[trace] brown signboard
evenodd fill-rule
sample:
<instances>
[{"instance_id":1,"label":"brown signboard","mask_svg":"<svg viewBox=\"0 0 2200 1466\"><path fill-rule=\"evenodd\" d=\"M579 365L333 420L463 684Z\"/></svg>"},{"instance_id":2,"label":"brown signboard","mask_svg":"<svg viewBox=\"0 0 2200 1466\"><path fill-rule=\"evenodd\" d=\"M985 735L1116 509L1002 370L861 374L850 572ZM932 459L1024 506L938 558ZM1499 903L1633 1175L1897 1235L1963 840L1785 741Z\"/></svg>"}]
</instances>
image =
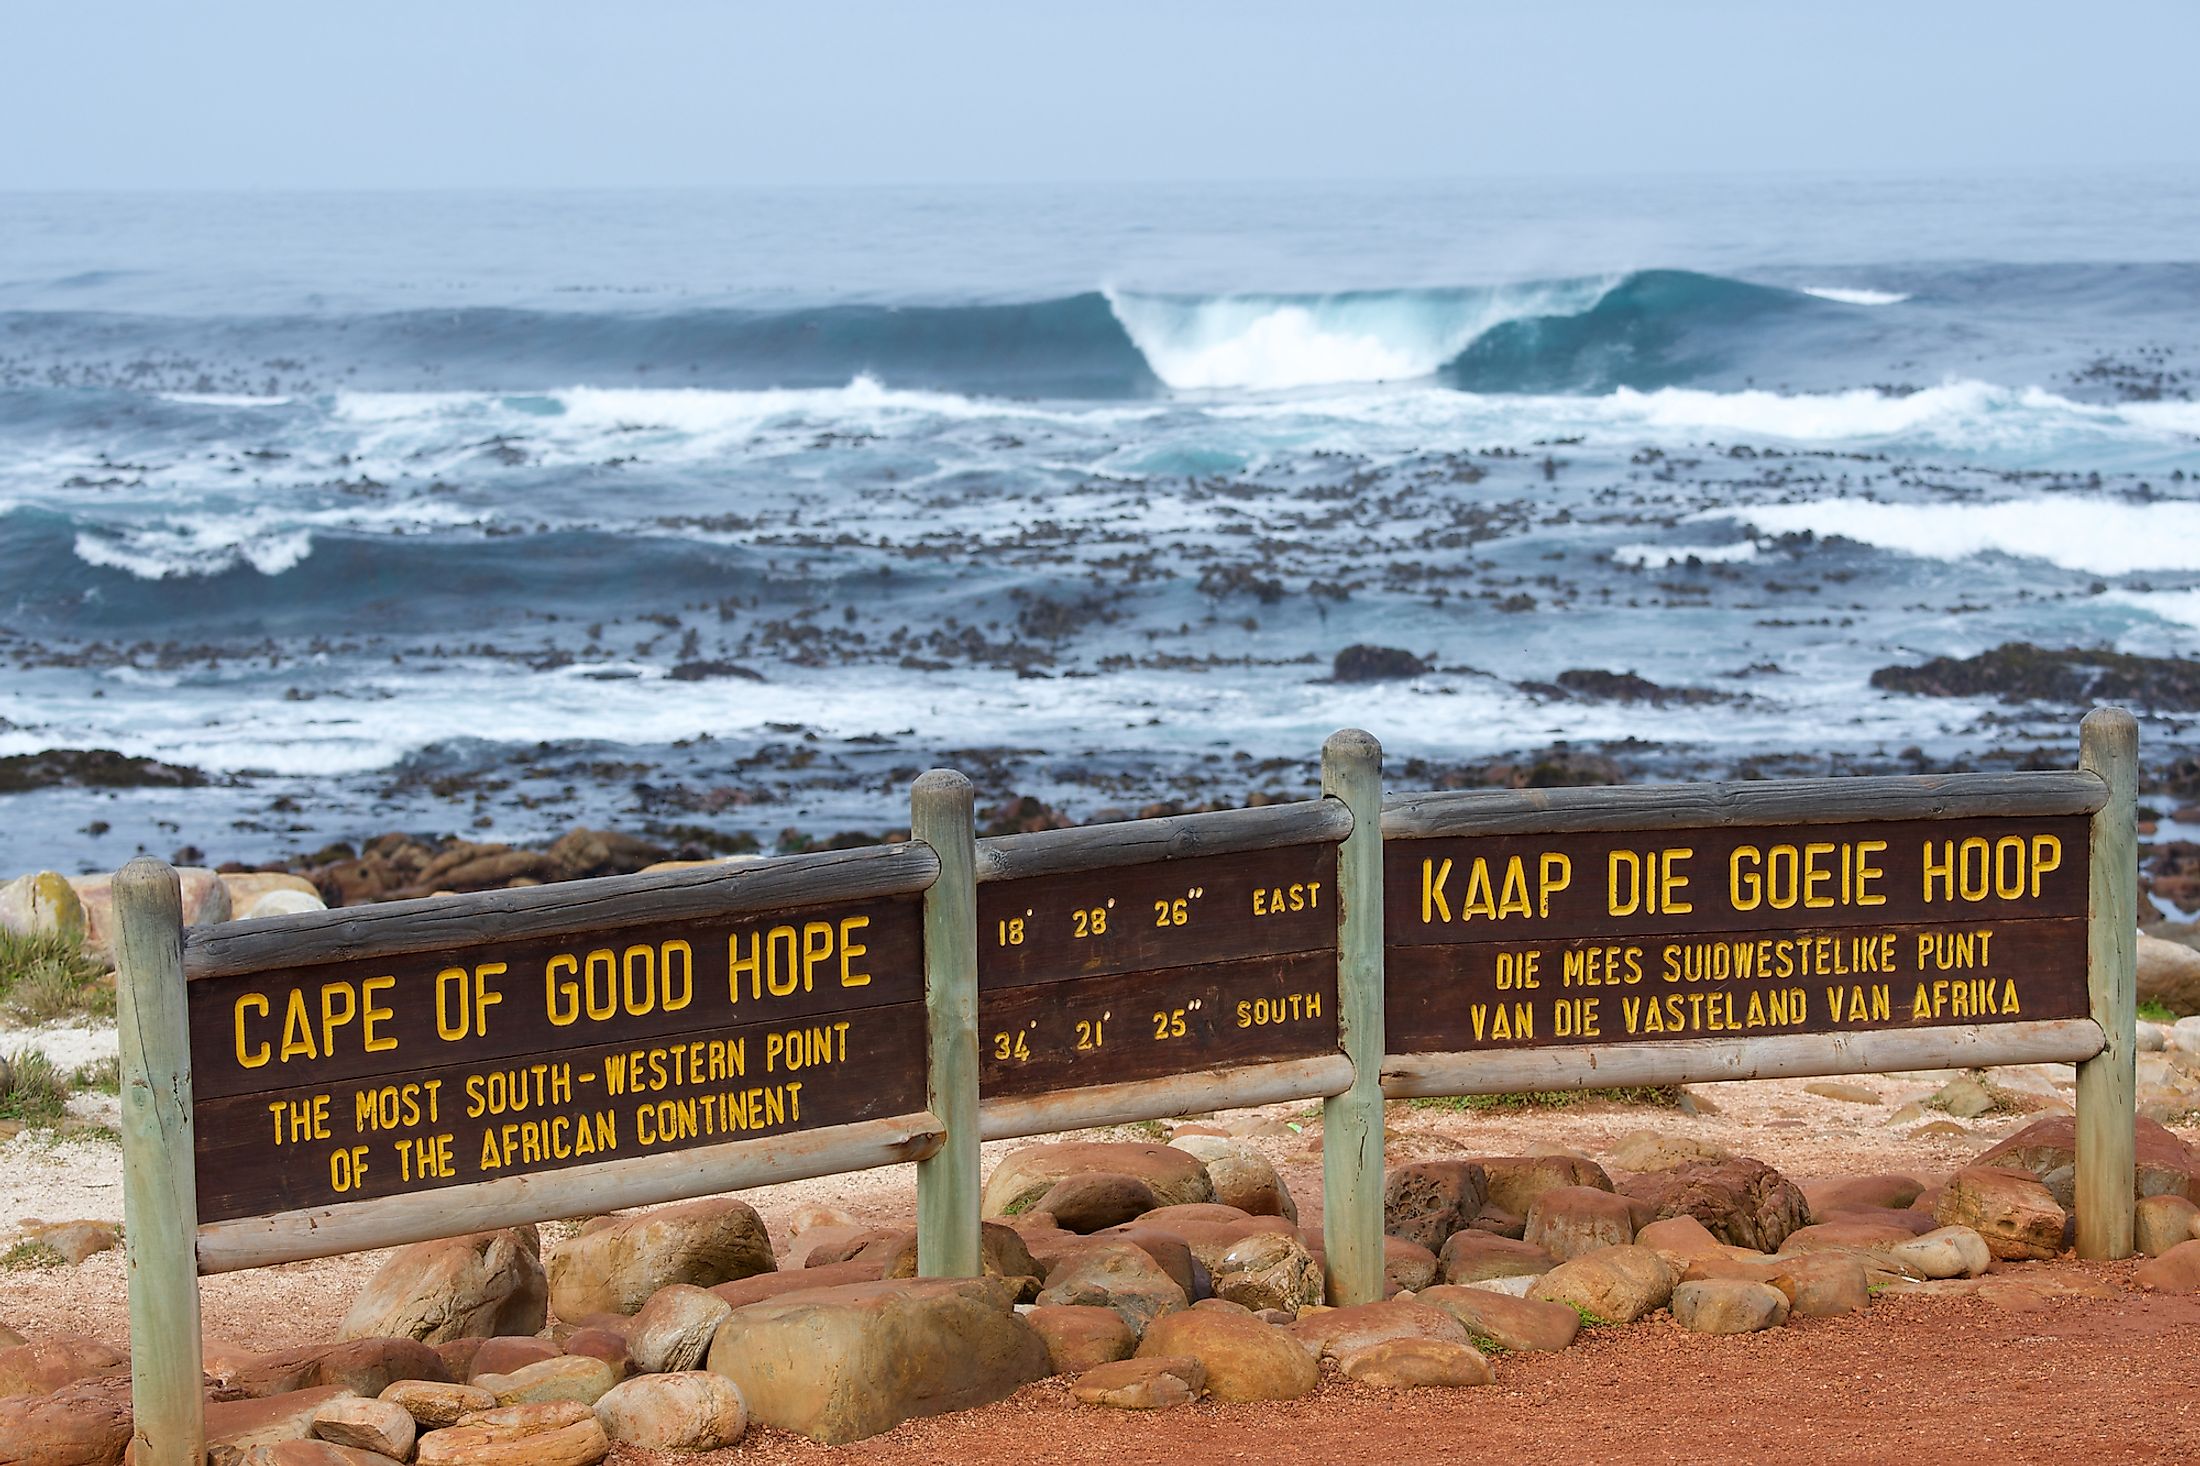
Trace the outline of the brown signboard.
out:
<instances>
[{"instance_id":1,"label":"brown signboard","mask_svg":"<svg viewBox=\"0 0 2200 1466\"><path fill-rule=\"evenodd\" d=\"M1336 1052L1336 847L1311 844L987 883L978 890L980 1091L988 1097L1016 1096Z\"/></svg>"},{"instance_id":2,"label":"brown signboard","mask_svg":"<svg viewBox=\"0 0 2200 1466\"><path fill-rule=\"evenodd\" d=\"M2088 821L2079 816L1394 840L1384 850L1388 1051L1402 1053L1761 1036L2081 1017L2087 1013Z\"/></svg>"},{"instance_id":3,"label":"brown signboard","mask_svg":"<svg viewBox=\"0 0 2200 1466\"><path fill-rule=\"evenodd\" d=\"M188 991L200 1220L209 1222L422 1191L912 1112L925 1107L924 994L919 900L901 897L456 946L446 950L191 980Z\"/></svg>"}]
</instances>

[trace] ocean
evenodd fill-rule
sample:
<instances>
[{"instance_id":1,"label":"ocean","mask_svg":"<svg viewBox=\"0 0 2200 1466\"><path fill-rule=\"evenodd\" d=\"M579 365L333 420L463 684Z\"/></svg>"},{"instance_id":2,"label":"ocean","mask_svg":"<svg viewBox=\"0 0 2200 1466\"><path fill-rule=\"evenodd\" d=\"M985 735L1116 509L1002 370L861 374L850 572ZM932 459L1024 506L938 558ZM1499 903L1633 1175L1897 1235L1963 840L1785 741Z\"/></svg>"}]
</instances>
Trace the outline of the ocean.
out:
<instances>
[{"instance_id":1,"label":"ocean","mask_svg":"<svg viewBox=\"0 0 2200 1466\"><path fill-rule=\"evenodd\" d=\"M1384 740L1396 789L1491 778L1492 763L1573 762L1632 778L1782 775L2068 763L2080 707L2017 696L1936 697L1872 686L1873 671L2017 643L2187 656L2200 631L2200 176L2099 175L623 193L0 194L0 755L108 748L197 771L169 788L38 787L0 795L0 871L110 869L139 850L258 863L395 830L537 844L576 824L640 832L687 851L795 845L905 825L907 780L938 762L966 768L988 810L1028 797L1071 818L1307 793L1323 735L1354 723ZM1365 683L1332 676L1335 654L1358 643L1410 652L1419 673ZM2142 724L2150 768L2194 751L2193 718L2168 708Z\"/></svg>"}]
</instances>

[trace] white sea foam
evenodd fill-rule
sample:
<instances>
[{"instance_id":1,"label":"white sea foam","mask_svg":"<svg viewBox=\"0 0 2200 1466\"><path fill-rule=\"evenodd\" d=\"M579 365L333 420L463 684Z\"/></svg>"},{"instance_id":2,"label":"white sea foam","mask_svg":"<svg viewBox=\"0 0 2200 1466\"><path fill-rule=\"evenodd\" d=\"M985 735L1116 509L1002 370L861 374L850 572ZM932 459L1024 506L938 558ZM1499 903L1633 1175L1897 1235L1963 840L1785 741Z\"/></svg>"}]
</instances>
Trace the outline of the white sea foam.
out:
<instances>
[{"instance_id":1,"label":"white sea foam","mask_svg":"<svg viewBox=\"0 0 2200 1466\"><path fill-rule=\"evenodd\" d=\"M290 396L272 395L177 392L166 392L158 394L162 400L180 404L222 407L276 407L289 405L293 400Z\"/></svg>"},{"instance_id":2,"label":"white sea foam","mask_svg":"<svg viewBox=\"0 0 2200 1466\"><path fill-rule=\"evenodd\" d=\"M1265 295L1180 297L1109 290L1109 306L1157 376L1172 388L1282 390L1330 384L1415 380L1429 376L1496 324L1529 316L1574 314L1594 306L1614 281L1583 281L1482 291L1398 291L1298 297Z\"/></svg>"},{"instance_id":3,"label":"white sea foam","mask_svg":"<svg viewBox=\"0 0 2200 1466\"><path fill-rule=\"evenodd\" d=\"M1760 551L1756 541L1747 539L1720 545L1673 545L1631 544L1615 547L1611 553L1612 560L1618 564L1638 566L1662 566L1684 563L1691 559L1706 563L1741 563L1754 559Z\"/></svg>"},{"instance_id":4,"label":"white sea foam","mask_svg":"<svg viewBox=\"0 0 2200 1466\"><path fill-rule=\"evenodd\" d=\"M1908 293L1862 288L1827 286L1802 286L1802 293L1837 303L1864 306L1882 306L1899 304L1912 298Z\"/></svg>"},{"instance_id":5,"label":"white sea foam","mask_svg":"<svg viewBox=\"0 0 2200 1466\"><path fill-rule=\"evenodd\" d=\"M72 544L75 555L89 565L120 570L145 581L214 576L242 565L269 577L292 570L311 555L315 530L385 533L476 524L488 516L457 506L422 499L368 508L335 507L297 511L278 505L263 505L238 511L183 514L148 524L80 531Z\"/></svg>"},{"instance_id":6,"label":"white sea foam","mask_svg":"<svg viewBox=\"0 0 2200 1466\"><path fill-rule=\"evenodd\" d=\"M2200 630L2200 588L2169 591L2112 591L2104 598L2117 603L2127 605L2159 619L2190 629Z\"/></svg>"},{"instance_id":7,"label":"white sea foam","mask_svg":"<svg viewBox=\"0 0 2200 1466\"><path fill-rule=\"evenodd\" d=\"M1948 561L1991 552L2045 561L2066 569L2104 575L2200 569L2200 503L2185 501L2128 502L2123 500L2069 495L2031 497L1983 503L1887 503L1851 497L1708 512L1704 517L1742 520L1764 535L1808 531L1821 536L1838 535L1883 549Z\"/></svg>"}]
</instances>

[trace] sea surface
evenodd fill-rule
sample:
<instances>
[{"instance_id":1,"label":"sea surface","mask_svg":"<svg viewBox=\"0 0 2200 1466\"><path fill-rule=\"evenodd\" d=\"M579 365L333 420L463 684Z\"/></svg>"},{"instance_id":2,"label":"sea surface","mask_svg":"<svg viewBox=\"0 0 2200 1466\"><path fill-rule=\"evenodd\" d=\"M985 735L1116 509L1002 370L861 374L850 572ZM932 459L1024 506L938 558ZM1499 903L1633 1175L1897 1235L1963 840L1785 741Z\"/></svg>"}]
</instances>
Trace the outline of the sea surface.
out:
<instances>
[{"instance_id":1,"label":"sea surface","mask_svg":"<svg viewBox=\"0 0 2200 1466\"><path fill-rule=\"evenodd\" d=\"M644 831L699 849L904 825L907 780L936 762L968 768L989 804L1027 794L1072 814L1307 792L1323 735L1356 723L1385 741L1396 788L1567 744L1645 778L2067 762L2076 710L1875 691L1871 671L2013 641L2190 655L2200 636L2200 175L2098 175L655 193L0 195L0 755L104 747L200 770L197 788L0 794L0 870L109 868L140 849L255 862L392 830L535 842L577 823ZM1358 642L1411 651L1429 670L1378 684L1332 680L1334 654ZM2151 758L2198 745L2189 718L2147 718Z\"/></svg>"}]
</instances>

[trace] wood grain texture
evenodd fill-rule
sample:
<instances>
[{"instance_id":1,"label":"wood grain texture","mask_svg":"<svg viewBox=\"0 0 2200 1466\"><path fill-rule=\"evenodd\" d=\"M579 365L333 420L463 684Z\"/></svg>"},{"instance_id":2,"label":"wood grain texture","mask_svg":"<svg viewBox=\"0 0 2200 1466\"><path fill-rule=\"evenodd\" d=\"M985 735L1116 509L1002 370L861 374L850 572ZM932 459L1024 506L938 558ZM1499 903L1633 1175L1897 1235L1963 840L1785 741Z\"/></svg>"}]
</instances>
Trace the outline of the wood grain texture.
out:
<instances>
[{"instance_id":1,"label":"wood grain texture","mask_svg":"<svg viewBox=\"0 0 2200 1466\"><path fill-rule=\"evenodd\" d=\"M173 868L141 856L124 867L115 880L117 982L125 1263L128 1272L134 1459L143 1466L200 1466L204 1449L200 1302L193 1250L198 1221L193 1186L192 1082L184 998L180 885Z\"/></svg>"},{"instance_id":2,"label":"wood grain texture","mask_svg":"<svg viewBox=\"0 0 2200 1466\"><path fill-rule=\"evenodd\" d=\"M1398 1054L1385 1061L1384 1091L1393 1098L1646 1086L2037 1063L2080 1063L2098 1053L2104 1044L2100 1029L2089 1017L1996 1025L1773 1036L1742 1039L1701 1039L1664 1043L1446 1054Z\"/></svg>"},{"instance_id":3,"label":"wood grain texture","mask_svg":"<svg viewBox=\"0 0 2200 1466\"><path fill-rule=\"evenodd\" d=\"M1172 860L1266 850L1284 846L1339 843L1352 832L1351 814L1338 800L1326 799L1156 818L987 838L978 842L976 871L980 883L1093 871Z\"/></svg>"},{"instance_id":4,"label":"wood grain texture","mask_svg":"<svg viewBox=\"0 0 2200 1466\"><path fill-rule=\"evenodd\" d=\"M944 1143L918 1167L918 1272L925 1277L967 1277L981 1274L981 1191L978 1107L980 1088L977 1028L978 982L973 796L970 780L950 770L932 770L919 777L912 790L912 833L936 853L941 875L924 897L924 949L928 1104L943 1124Z\"/></svg>"},{"instance_id":5,"label":"wood grain texture","mask_svg":"<svg viewBox=\"0 0 2200 1466\"><path fill-rule=\"evenodd\" d=\"M639 1153L708 1147L734 1135L809 1131L925 1109L923 1005L909 1003L800 1020L688 1032L656 1045L633 1042L576 1047L494 1064L453 1064L326 1088L304 1087L200 1101L197 1107L197 1205L208 1223L397 1195L428 1195L513 1173L594 1167Z\"/></svg>"},{"instance_id":6,"label":"wood grain texture","mask_svg":"<svg viewBox=\"0 0 2200 1466\"><path fill-rule=\"evenodd\" d=\"M1141 971L1155 972L1207 963L1335 948L1337 846L1305 844L999 882L980 887L978 902L979 987L983 991Z\"/></svg>"},{"instance_id":7,"label":"wood grain texture","mask_svg":"<svg viewBox=\"0 0 2200 1466\"><path fill-rule=\"evenodd\" d=\"M513 1177L445 1190L204 1225L198 1234L199 1273L214 1274L399 1245L455 1235L728 1193L752 1187L915 1161L932 1153L943 1139L939 1120L925 1111L818 1131L734 1141L722 1145L616 1160L599 1166Z\"/></svg>"},{"instance_id":8,"label":"wood grain texture","mask_svg":"<svg viewBox=\"0 0 2200 1466\"><path fill-rule=\"evenodd\" d=\"M987 1099L1101 1085L1337 1052L1336 957L1331 950L987 991L979 997L980 1089Z\"/></svg>"},{"instance_id":9,"label":"wood grain texture","mask_svg":"<svg viewBox=\"0 0 2200 1466\"><path fill-rule=\"evenodd\" d=\"M857 850L781 857L725 866L557 883L526 888L396 902L225 924L191 932L186 949L186 970L193 981L230 974L292 969L371 956L377 960L505 941L522 941L651 922L727 919L758 912L920 893L938 876L937 860L929 849L913 842Z\"/></svg>"},{"instance_id":10,"label":"wood grain texture","mask_svg":"<svg viewBox=\"0 0 2200 1466\"><path fill-rule=\"evenodd\" d=\"M1384 959L1386 919L1381 817L1382 747L1372 736L1356 728L1335 732L1324 744L1322 768L1323 793L1344 803L1355 816L1353 830L1339 850L1337 922L1339 1045L1355 1068L1351 1088L1324 1101L1322 1134L1326 1297L1339 1306L1377 1302L1383 1295L1383 1222L1384 1110L1379 1078L1386 1039L1387 980Z\"/></svg>"},{"instance_id":11,"label":"wood grain texture","mask_svg":"<svg viewBox=\"0 0 2200 1466\"><path fill-rule=\"evenodd\" d=\"M1847 927L1782 933L1711 933L1672 938L1393 948L1387 965L1390 1052L1664 1043L1717 1032L1846 1032L1958 1021L1993 1024L2087 1016L2084 918L2068 917L1960 928L1893 926L1866 932ZM1922 935L1933 945L1921 960L1917 942ZM1531 970L1524 959L1531 952L1541 957Z\"/></svg>"},{"instance_id":12,"label":"wood grain texture","mask_svg":"<svg viewBox=\"0 0 2200 1466\"><path fill-rule=\"evenodd\" d=\"M1352 1064L1343 1055L1335 1053L1313 1058L1184 1072L1153 1079L1073 1088L1032 1095L988 1098L981 1106L982 1138L990 1141L1211 1112L1215 1110L1327 1097L1341 1092L1353 1082Z\"/></svg>"},{"instance_id":13,"label":"wood grain texture","mask_svg":"<svg viewBox=\"0 0 2200 1466\"><path fill-rule=\"evenodd\" d=\"M901 897L567 933L560 937L501 940L297 969L202 979L189 985L192 1054L200 1100L310 1084L328 1086L457 1063L489 1064L591 1044L651 1042L751 1021L796 1022L817 1016L922 1001L921 918L919 898ZM370 1007L387 1013L370 1026Z\"/></svg>"},{"instance_id":14,"label":"wood grain texture","mask_svg":"<svg viewBox=\"0 0 2200 1466\"><path fill-rule=\"evenodd\" d=\"M1513 790L1471 790L1412 794L1387 803L1382 817L1385 840L1408 840L1441 836L1667 830L1801 823L1829 824L1911 819L2085 816L2100 808L2109 795L2097 775L2079 770L2003 774L1988 773Z\"/></svg>"},{"instance_id":15,"label":"wood grain texture","mask_svg":"<svg viewBox=\"0 0 2200 1466\"><path fill-rule=\"evenodd\" d=\"M1648 840L1626 833L1515 834L1394 841L1386 846L1386 938L1392 947L1604 936L1633 939L1702 932L1733 932L2077 916L2086 911L2088 820L2073 816L1857 823L1828 827L1786 824L1735 829L1673 829Z\"/></svg>"},{"instance_id":16,"label":"wood grain texture","mask_svg":"<svg viewBox=\"0 0 2200 1466\"><path fill-rule=\"evenodd\" d=\"M2091 821L2088 941L2089 1010L2105 1037L2103 1050L2080 1066L2077 1077L2076 1248L2080 1258L2119 1259L2132 1255L2135 1235L2136 991L2137 860L2136 839L2137 724L2128 711L2100 708L2086 718L2081 730L2081 764L2110 790L2107 802Z\"/></svg>"}]
</instances>

